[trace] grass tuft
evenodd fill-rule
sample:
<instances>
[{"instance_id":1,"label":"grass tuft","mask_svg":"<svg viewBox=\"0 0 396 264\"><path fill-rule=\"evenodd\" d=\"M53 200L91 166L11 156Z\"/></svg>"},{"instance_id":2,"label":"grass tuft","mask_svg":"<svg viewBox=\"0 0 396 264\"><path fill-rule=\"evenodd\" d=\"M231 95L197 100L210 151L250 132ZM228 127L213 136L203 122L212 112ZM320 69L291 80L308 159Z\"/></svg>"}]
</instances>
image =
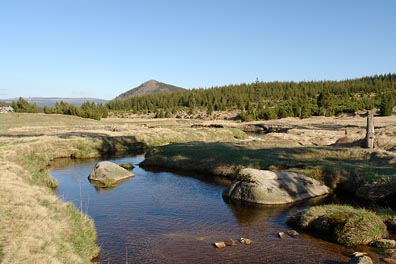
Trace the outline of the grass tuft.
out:
<instances>
[{"instance_id":1,"label":"grass tuft","mask_svg":"<svg viewBox=\"0 0 396 264\"><path fill-rule=\"evenodd\" d=\"M396 231L396 211L390 208L385 208L387 209L381 209L378 213L379 215L387 226L388 229L391 230Z\"/></svg>"},{"instance_id":2,"label":"grass tuft","mask_svg":"<svg viewBox=\"0 0 396 264\"><path fill-rule=\"evenodd\" d=\"M88 255L91 260L99 254L99 249L96 245L91 242L97 240L97 234L94 227L93 222L90 218L83 214L74 207L71 203L67 207L68 217L73 224L73 232L75 235L70 237L71 242L74 250L77 254L82 255Z\"/></svg>"},{"instance_id":3,"label":"grass tuft","mask_svg":"<svg viewBox=\"0 0 396 264\"><path fill-rule=\"evenodd\" d=\"M36 172L32 173L32 182L35 184L43 186L46 186L53 190L56 190L59 184L57 180L52 178L49 173L48 171L39 171L41 172Z\"/></svg>"},{"instance_id":4,"label":"grass tuft","mask_svg":"<svg viewBox=\"0 0 396 264\"><path fill-rule=\"evenodd\" d=\"M369 244L371 242L388 236L387 228L380 216L373 212L365 209L357 209L347 205L324 205L320 206L314 206L305 211L301 212L296 215L289 218L288 223L299 227L303 229L307 229L319 234L324 235L329 239L346 246L365 245Z\"/></svg>"}]
</instances>

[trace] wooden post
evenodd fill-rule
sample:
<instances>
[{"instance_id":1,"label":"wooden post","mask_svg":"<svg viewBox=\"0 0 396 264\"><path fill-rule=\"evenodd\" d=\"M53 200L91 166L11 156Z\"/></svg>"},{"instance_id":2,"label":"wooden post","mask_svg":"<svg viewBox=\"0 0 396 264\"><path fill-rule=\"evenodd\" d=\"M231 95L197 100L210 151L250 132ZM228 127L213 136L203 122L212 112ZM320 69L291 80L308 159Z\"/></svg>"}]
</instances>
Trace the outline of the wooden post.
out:
<instances>
[{"instance_id":1,"label":"wooden post","mask_svg":"<svg viewBox=\"0 0 396 264\"><path fill-rule=\"evenodd\" d=\"M366 136L366 147L369 148L374 148L374 140L375 136L374 135L374 129L373 114L371 113L369 113L367 117L367 121Z\"/></svg>"}]
</instances>

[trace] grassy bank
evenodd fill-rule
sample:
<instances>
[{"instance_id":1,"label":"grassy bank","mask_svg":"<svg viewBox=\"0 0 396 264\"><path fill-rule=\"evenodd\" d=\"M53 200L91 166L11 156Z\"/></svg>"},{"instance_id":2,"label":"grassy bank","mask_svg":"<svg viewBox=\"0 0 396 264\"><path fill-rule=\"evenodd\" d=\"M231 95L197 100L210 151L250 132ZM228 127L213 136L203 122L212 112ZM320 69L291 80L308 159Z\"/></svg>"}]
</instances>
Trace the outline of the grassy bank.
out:
<instances>
[{"instance_id":1,"label":"grassy bank","mask_svg":"<svg viewBox=\"0 0 396 264\"><path fill-rule=\"evenodd\" d=\"M393 202L396 183L395 168L393 164L389 162L389 157L383 152L379 153L374 151L360 148L322 147L303 147L285 148L263 147L259 148L251 143L243 145L232 143L211 143L196 142L192 143L173 144L154 148L148 152L146 160L141 165L145 167L160 167L172 170L182 170L214 175L218 175L233 179L241 167L247 167L277 171L292 171L307 175L320 181L333 189L338 188L355 194L364 198L384 202Z\"/></svg>"},{"instance_id":2,"label":"grassy bank","mask_svg":"<svg viewBox=\"0 0 396 264\"><path fill-rule=\"evenodd\" d=\"M45 185L55 186L47 172L42 170L46 167L45 160L50 156L56 156L56 150L45 155L42 151L42 158L35 163L28 154L28 158L21 156L15 156L9 155L10 160L0 160L1 181L0 190L0 210L2 216L0 222L0 241L3 251L2 262L7 263L86 263L99 253L99 249L96 244L96 234L93 222L85 215L80 213L73 205L63 202L56 197L54 192ZM48 146L52 144L44 141L39 144L29 144L30 153L36 153L38 146ZM27 150L23 146L21 149ZM14 146L17 148L22 146Z\"/></svg>"},{"instance_id":3,"label":"grassy bank","mask_svg":"<svg viewBox=\"0 0 396 264\"><path fill-rule=\"evenodd\" d=\"M78 134L66 134L71 130L83 125L95 125L99 123L76 118L50 117L42 115L29 115L13 114L0 116L2 134L0 138L0 178L2 183L0 187L0 210L1 214L0 223L0 262L5 263L89 263L99 252L99 248L96 244L96 233L93 221L88 217L77 210L72 204L66 203L57 198L52 188L56 188L57 183L50 177L48 167L52 160L65 157L86 158L98 157L109 154L122 153L129 153L145 148L145 144L137 142L133 136L115 137L101 133L94 133L82 131Z\"/></svg>"},{"instance_id":4,"label":"grassy bank","mask_svg":"<svg viewBox=\"0 0 396 264\"><path fill-rule=\"evenodd\" d=\"M161 122L141 121L133 122L114 120L95 121L69 116L33 114L2 114L0 120L0 192L0 263L89 263L93 257L98 254L99 248L96 244L96 233L93 221L70 204L58 199L51 188L55 188L57 183L49 176L49 167L52 160L60 158L98 158L116 154L131 154L143 151L146 147L192 140L208 141L227 140L243 137L244 133L239 130L231 128L215 130L207 128L192 130L190 122Z\"/></svg>"}]
</instances>

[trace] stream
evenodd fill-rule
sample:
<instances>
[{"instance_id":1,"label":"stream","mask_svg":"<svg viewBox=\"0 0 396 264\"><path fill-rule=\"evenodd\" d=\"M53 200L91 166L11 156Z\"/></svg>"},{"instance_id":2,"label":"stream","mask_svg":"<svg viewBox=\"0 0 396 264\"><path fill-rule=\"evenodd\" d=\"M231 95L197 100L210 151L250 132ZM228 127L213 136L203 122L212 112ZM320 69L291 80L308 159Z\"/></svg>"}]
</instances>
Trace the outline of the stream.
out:
<instances>
[{"instance_id":1,"label":"stream","mask_svg":"<svg viewBox=\"0 0 396 264\"><path fill-rule=\"evenodd\" d=\"M94 220L98 235L98 244L101 249L97 262L102 263L245 263L345 263L350 259L348 255L358 249L351 249L319 239L304 233L298 238L287 237L283 239L278 238L277 233L291 229L285 223L288 216L309 206L312 201L288 206L270 206L250 207L228 204L224 202L221 195L225 187L224 183L204 180L193 175L186 175L168 172L153 172L142 169L137 165L145 158L142 156L107 159L116 163L132 163L135 167L132 171L136 176L111 189L105 190L96 189L86 178L99 160L61 160L54 164L51 174L60 183L56 194L66 201L72 202L78 208L85 212ZM235 247L227 247L223 249L215 249L212 243L231 239L238 240L242 237L252 239L254 244L246 245L239 244ZM324 203L323 199L314 203Z\"/></svg>"}]
</instances>

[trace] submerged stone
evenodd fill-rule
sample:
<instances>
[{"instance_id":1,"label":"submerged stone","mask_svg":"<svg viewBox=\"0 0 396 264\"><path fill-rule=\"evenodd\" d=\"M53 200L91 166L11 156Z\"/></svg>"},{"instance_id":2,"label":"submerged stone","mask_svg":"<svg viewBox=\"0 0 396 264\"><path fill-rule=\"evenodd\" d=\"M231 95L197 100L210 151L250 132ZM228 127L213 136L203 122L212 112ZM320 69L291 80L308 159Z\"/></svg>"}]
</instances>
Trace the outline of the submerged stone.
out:
<instances>
[{"instance_id":1,"label":"submerged stone","mask_svg":"<svg viewBox=\"0 0 396 264\"><path fill-rule=\"evenodd\" d=\"M387 239L381 239L376 241L375 241L370 244L370 245L375 247L378 248L386 248L384 249L395 248L396 246L396 242L395 240Z\"/></svg>"},{"instance_id":2,"label":"submerged stone","mask_svg":"<svg viewBox=\"0 0 396 264\"><path fill-rule=\"evenodd\" d=\"M279 232L278 235L278 237L282 239L286 237L286 236L285 232Z\"/></svg>"},{"instance_id":3,"label":"submerged stone","mask_svg":"<svg viewBox=\"0 0 396 264\"><path fill-rule=\"evenodd\" d=\"M288 230L287 232L289 236L293 237L294 238L298 238L299 237L299 233L297 231L293 230Z\"/></svg>"},{"instance_id":4,"label":"submerged stone","mask_svg":"<svg viewBox=\"0 0 396 264\"><path fill-rule=\"evenodd\" d=\"M228 246L232 246L233 247L237 246L237 242L235 240L231 239L227 241L224 243Z\"/></svg>"},{"instance_id":5,"label":"submerged stone","mask_svg":"<svg viewBox=\"0 0 396 264\"><path fill-rule=\"evenodd\" d=\"M214 248L215 247L219 249L225 248L226 246L225 242L215 242L214 244Z\"/></svg>"},{"instance_id":6,"label":"submerged stone","mask_svg":"<svg viewBox=\"0 0 396 264\"><path fill-rule=\"evenodd\" d=\"M253 243L254 242L250 239L241 237L240 239L240 243L242 244L249 245Z\"/></svg>"}]
</instances>

